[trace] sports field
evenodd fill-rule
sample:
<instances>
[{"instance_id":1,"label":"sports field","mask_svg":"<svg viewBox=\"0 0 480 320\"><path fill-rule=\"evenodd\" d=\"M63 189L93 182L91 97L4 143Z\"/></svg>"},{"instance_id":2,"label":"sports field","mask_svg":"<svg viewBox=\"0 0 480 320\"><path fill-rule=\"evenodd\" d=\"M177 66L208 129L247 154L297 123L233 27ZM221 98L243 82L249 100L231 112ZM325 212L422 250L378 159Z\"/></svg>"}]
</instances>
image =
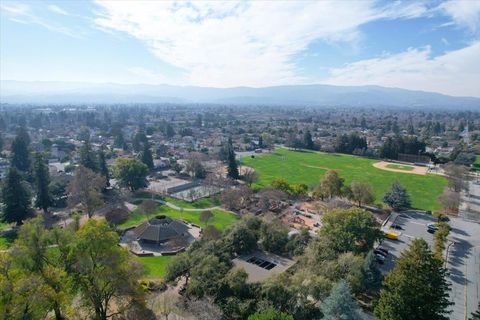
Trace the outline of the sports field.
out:
<instances>
[{"instance_id":1,"label":"sports field","mask_svg":"<svg viewBox=\"0 0 480 320\"><path fill-rule=\"evenodd\" d=\"M404 165L392 164L388 164L386 167L388 168L402 170L407 171L411 171L415 168L412 166Z\"/></svg>"},{"instance_id":2,"label":"sports field","mask_svg":"<svg viewBox=\"0 0 480 320\"><path fill-rule=\"evenodd\" d=\"M331 154L307 151L292 151L281 148L270 154L258 156L254 158L243 158L243 164L255 168L259 176L259 181L253 186L259 188L267 186L276 178L282 178L291 183L304 183L312 187L319 183L320 176L330 169L336 170L348 185L352 180L365 181L372 185L376 193L376 203L380 203L384 193L388 190L393 182L397 180L407 189L411 196L413 208L432 210L440 208L437 200L447 183L444 177L430 174L424 175L415 175L406 173L381 170L372 165L378 161L361 157L339 154Z\"/></svg>"}]
</instances>

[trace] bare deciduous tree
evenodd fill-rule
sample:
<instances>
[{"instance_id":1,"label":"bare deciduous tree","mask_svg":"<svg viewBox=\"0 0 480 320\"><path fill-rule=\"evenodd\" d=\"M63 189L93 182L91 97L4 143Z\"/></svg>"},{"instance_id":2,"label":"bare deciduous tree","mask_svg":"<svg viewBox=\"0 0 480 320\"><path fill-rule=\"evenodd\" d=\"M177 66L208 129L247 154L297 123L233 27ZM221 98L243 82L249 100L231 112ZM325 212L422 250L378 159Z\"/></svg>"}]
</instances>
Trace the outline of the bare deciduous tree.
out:
<instances>
[{"instance_id":1,"label":"bare deciduous tree","mask_svg":"<svg viewBox=\"0 0 480 320\"><path fill-rule=\"evenodd\" d=\"M68 198L69 206L73 207L80 204L84 209L86 211L89 218L93 215L94 210L102 206L103 202L101 192L105 187L106 183L105 178L89 169L82 166L80 166L76 169L74 178L68 186Z\"/></svg>"},{"instance_id":2,"label":"bare deciduous tree","mask_svg":"<svg viewBox=\"0 0 480 320\"><path fill-rule=\"evenodd\" d=\"M452 164L447 164L444 168L445 173L448 179L448 186L456 192L460 192L468 188L467 181L467 175L468 171L465 166Z\"/></svg>"},{"instance_id":3,"label":"bare deciduous tree","mask_svg":"<svg viewBox=\"0 0 480 320\"><path fill-rule=\"evenodd\" d=\"M248 186L250 186L255 182L258 180L258 175L256 171L252 168L245 168L243 171L243 179Z\"/></svg>"},{"instance_id":4,"label":"bare deciduous tree","mask_svg":"<svg viewBox=\"0 0 480 320\"><path fill-rule=\"evenodd\" d=\"M447 211L456 212L460 203L460 193L448 188L445 188L443 193L442 194L438 199L438 200L443 207L445 211Z\"/></svg>"}]
</instances>

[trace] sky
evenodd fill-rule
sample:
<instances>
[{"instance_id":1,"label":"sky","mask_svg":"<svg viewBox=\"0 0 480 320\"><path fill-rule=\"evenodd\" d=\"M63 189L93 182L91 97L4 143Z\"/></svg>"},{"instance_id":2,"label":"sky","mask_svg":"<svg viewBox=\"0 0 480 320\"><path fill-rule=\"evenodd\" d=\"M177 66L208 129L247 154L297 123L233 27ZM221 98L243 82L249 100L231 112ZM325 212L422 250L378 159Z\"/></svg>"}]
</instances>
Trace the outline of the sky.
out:
<instances>
[{"instance_id":1,"label":"sky","mask_svg":"<svg viewBox=\"0 0 480 320\"><path fill-rule=\"evenodd\" d=\"M456 1L284 1L198 1L188 2L108 0L84 1L18 1L0 0L0 79L24 81L59 81L97 83L135 83L217 87L293 85L298 84L375 85L437 92L458 96L480 96L480 0Z\"/></svg>"}]
</instances>

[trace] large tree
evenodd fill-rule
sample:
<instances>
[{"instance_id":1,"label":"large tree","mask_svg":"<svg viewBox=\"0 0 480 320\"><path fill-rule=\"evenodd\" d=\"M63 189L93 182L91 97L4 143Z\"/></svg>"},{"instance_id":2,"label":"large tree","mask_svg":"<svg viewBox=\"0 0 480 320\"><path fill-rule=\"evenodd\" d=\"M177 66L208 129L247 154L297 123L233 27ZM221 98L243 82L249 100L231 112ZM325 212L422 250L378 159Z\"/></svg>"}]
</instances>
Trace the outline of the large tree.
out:
<instances>
[{"instance_id":1,"label":"large tree","mask_svg":"<svg viewBox=\"0 0 480 320\"><path fill-rule=\"evenodd\" d=\"M72 207L81 204L90 218L93 214L94 210L100 207L103 203L101 192L105 187L106 183L105 178L89 169L82 166L79 166L76 170L73 179L68 186L68 197L69 205Z\"/></svg>"},{"instance_id":2,"label":"large tree","mask_svg":"<svg viewBox=\"0 0 480 320\"><path fill-rule=\"evenodd\" d=\"M65 314L71 298L70 278L65 269L65 257L62 253L65 247L68 246L70 239L69 235L63 230L53 229L50 232L45 229L43 219L39 217L29 220L21 228L17 239L15 243L15 260L20 267L21 271L35 276L41 288L36 294L41 295L44 302L42 306L46 312L53 311L56 320L60 320L65 319ZM54 246L59 250L51 250Z\"/></svg>"},{"instance_id":3,"label":"large tree","mask_svg":"<svg viewBox=\"0 0 480 320\"><path fill-rule=\"evenodd\" d=\"M12 166L9 170L2 189L2 197L4 205L3 211L2 220L8 222L14 222L18 224L22 224L22 221L30 215L30 194L25 185L25 183L16 168Z\"/></svg>"},{"instance_id":4,"label":"large tree","mask_svg":"<svg viewBox=\"0 0 480 320\"><path fill-rule=\"evenodd\" d=\"M13 141L11 147L11 165L21 171L27 172L30 168L30 156L28 148L29 142L25 136L26 135L18 134Z\"/></svg>"},{"instance_id":5,"label":"large tree","mask_svg":"<svg viewBox=\"0 0 480 320\"><path fill-rule=\"evenodd\" d=\"M351 188L353 200L357 202L359 207L363 204L370 204L374 202L375 198L375 193L372 186L369 183L357 181L353 181L351 184Z\"/></svg>"},{"instance_id":6,"label":"large tree","mask_svg":"<svg viewBox=\"0 0 480 320\"><path fill-rule=\"evenodd\" d=\"M310 150L314 150L314 143L312 139L312 136L310 130L307 129L304 134L303 143L305 148Z\"/></svg>"},{"instance_id":7,"label":"large tree","mask_svg":"<svg viewBox=\"0 0 480 320\"><path fill-rule=\"evenodd\" d=\"M84 143L80 149L80 159L79 163L84 167L96 172L98 171L98 166L96 160L95 154L92 149L91 144L89 139L88 139L84 141Z\"/></svg>"},{"instance_id":8,"label":"large tree","mask_svg":"<svg viewBox=\"0 0 480 320\"><path fill-rule=\"evenodd\" d=\"M329 198L340 195L344 180L344 179L339 177L338 173L334 170L328 170L322 177L320 181L320 185L319 187L321 190L322 194L323 194Z\"/></svg>"},{"instance_id":9,"label":"large tree","mask_svg":"<svg viewBox=\"0 0 480 320\"><path fill-rule=\"evenodd\" d=\"M443 266L443 262L439 259L435 258L425 240L421 239L414 239L411 243L409 248L403 252L398 260L394 269L386 276L377 306L375 308L375 314L378 319L383 320L407 320L411 319L422 320L444 320L449 319L448 314L448 308L451 304L449 301L449 285L446 278L447 271Z\"/></svg>"},{"instance_id":10,"label":"large tree","mask_svg":"<svg viewBox=\"0 0 480 320\"><path fill-rule=\"evenodd\" d=\"M149 145L148 141L143 143L143 149L140 154L140 160L147 166L149 170L153 170L154 169L154 165L152 153L150 149L150 145Z\"/></svg>"},{"instance_id":11,"label":"large tree","mask_svg":"<svg viewBox=\"0 0 480 320\"><path fill-rule=\"evenodd\" d=\"M120 184L126 187L132 191L134 191L147 186L147 182L146 178L148 174L148 168L145 164L138 160L134 159L122 158L118 158L114 166L113 170L115 177L119 180Z\"/></svg>"},{"instance_id":12,"label":"large tree","mask_svg":"<svg viewBox=\"0 0 480 320\"><path fill-rule=\"evenodd\" d=\"M109 187L110 185L110 173L106 161L104 148L102 146L98 152L97 156L99 173L103 176L105 177L106 182L106 186Z\"/></svg>"},{"instance_id":13,"label":"large tree","mask_svg":"<svg viewBox=\"0 0 480 320\"><path fill-rule=\"evenodd\" d=\"M239 177L239 172L234 150L231 138L229 138L227 144L227 176L232 179L238 179Z\"/></svg>"},{"instance_id":14,"label":"large tree","mask_svg":"<svg viewBox=\"0 0 480 320\"><path fill-rule=\"evenodd\" d=\"M322 319L329 320L345 319L352 320L357 320L366 319L358 305L353 298L348 284L345 280L341 280L333 287L329 296L322 304L321 308L324 316Z\"/></svg>"},{"instance_id":15,"label":"large tree","mask_svg":"<svg viewBox=\"0 0 480 320\"><path fill-rule=\"evenodd\" d=\"M53 204L53 200L49 189L50 179L49 169L47 164L41 153L37 153L35 156L35 159L33 167L33 173L35 184L36 197L35 198L35 207L42 209L46 214L48 208Z\"/></svg>"},{"instance_id":16,"label":"large tree","mask_svg":"<svg viewBox=\"0 0 480 320\"><path fill-rule=\"evenodd\" d=\"M141 273L133 258L126 250L118 245L119 237L108 225L105 220L91 219L77 231L69 255L69 262L72 268L73 282L80 292L85 303L94 313L94 320L105 320L126 310L136 302L143 300L141 287L139 282Z\"/></svg>"},{"instance_id":17,"label":"large tree","mask_svg":"<svg viewBox=\"0 0 480 320\"><path fill-rule=\"evenodd\" d=\"M392 185L390 190L384 194L383 198L383 202L385 203L395 210L399 210L406 209L410 208L411 204L410 197L406 189L396 180Z\"/></svg>"},{"instance_id":18,"label":"large tree","mask_svg":"<svg viewBox=\"0 0 480 320\"><path fill-rule=\"evenodd\" d=\"M382 234L375 218L370 212L356 208L349 209L335 209L325 214L322 219L322 225L319 231L320 235L328 237L332 242L332 248L338 252L346 252L350 251L357 252L369 250L373 248L373 244L378 240L382 238Z\"/></svg>"}]
</instances>

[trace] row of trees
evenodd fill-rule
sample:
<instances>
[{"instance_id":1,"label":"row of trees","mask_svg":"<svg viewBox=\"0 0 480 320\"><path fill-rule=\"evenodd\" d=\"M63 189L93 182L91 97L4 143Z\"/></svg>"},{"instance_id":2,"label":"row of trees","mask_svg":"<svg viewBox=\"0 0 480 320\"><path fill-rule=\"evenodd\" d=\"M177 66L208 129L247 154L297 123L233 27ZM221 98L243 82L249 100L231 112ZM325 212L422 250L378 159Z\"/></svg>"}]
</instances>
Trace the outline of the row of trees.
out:
<instances>
[{"instance_id":1,"label":"row of trees","mask_svg":"<svg viewBox=\"0 0 480 320\"><path fill-rule=\"evenodd\" d=\"M366 205L374 203L375 199L375 192L372 186L366 182L354 181L348 186L344 185L344 179L339 176L337 172L333 170L329 170L320 178L320 184L315 187L313 191L314 196L323 200L338 196L344 196L358 203L358 206ZM395 210L410 208L411 204L410 196L405 188L396 180L392 185L390 190L383 195L383 202L385 203Z\"/></svg>"},{"instance_id":2,"label":"row of trees","mask_svg":"<svg viewBox=\"0 0 480 320\"><path fill-rule=\"evenodd\" d=\"M398 159L398 155L402 153L407 154L417 155L425 153L426 144L422 141L419 141L416 136L405 136L396 135L396 136L387 138L380 150L380 157L394 160Z\"/></svg>"},{"instance_id":3,"label":"row of trees","mask_svg":"<svg viewBox=\"0 0 480 320\"><path fill-rule=\"evenodd\" d=\"M69 184L66 191L68 196L69 206L74 207L80 204L90 218L94 211L103 204L102 193L107 185L107 181L105 176L90 169L81 164L76 170L73 179ZM31 207L31 194L28 182L24 178L22 174L12 165L2 186L2 198L4 205L2 220L8 222L13 222L20 224L27 218L33 215ZM148 167L138 160L134 159L118 158L113 169L114 175L119 181L121 185L128 188L129 190L134 191L147 185L146 177L148 173ZM49 182L50 178L47 164L41 154L36 154L35 159L34 168L35 206L46 213L52 202L51 192L49 188Z\"/></svg>"}]
</instances>

